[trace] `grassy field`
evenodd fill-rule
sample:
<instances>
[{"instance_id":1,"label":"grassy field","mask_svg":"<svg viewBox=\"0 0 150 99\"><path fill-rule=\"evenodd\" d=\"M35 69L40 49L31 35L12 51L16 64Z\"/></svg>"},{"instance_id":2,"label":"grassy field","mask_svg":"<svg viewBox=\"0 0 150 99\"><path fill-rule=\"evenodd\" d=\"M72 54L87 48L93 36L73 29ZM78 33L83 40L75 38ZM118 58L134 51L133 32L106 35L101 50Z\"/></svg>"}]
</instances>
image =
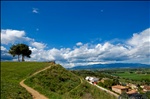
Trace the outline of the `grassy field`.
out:
<instances>
[{"instance_id":1,"label":"grassy field","mask_svg":"<svg viewBox=\"0 0 150 99\"><path fill-rule=\"evenodd\" d=\"M110 95L107 93L103 91L102 91L96 87L91 85L84 80L78 76L69 71L68 71L61 66L59 65L55 65L48 69L28 79L24 82L28 85L37 90L41 93L50 98L51 99L116 99L115 97Z\"/></svg>"},{"instance_id":2,"label":"grassy field","mask_svg":"<svg viewBox=\"0 0 150 99\"><path fill-rule=\"evenodd\" d=\"M144 79L149 79L150 81L150 74L141 74L133 73L126 72L122 73L118 73L112 74L118 76L122 78L126 78L134 80L140 81Z\"/></svg>"},{"instance_id":3,"label":"grassy field","mask_svg":"<svg viewBox=\"0 0 150 99\"><path fill-rule=\"evenodd\" d=\"M97 88L96 87L89 84L81 78L78 76L60 66L56 66L52 68L51 68L36 75L24 82L26 83L30 86L31 86L38 91L51 99L116 99L115 97L110 95L103 91L101 91ZM25 78L29 77L31 75L35 72L45 67L50 65L49 63L39 62L1 62L1 99L32 99L32 96L23 88L19 85L19 82Z\"/></svg>"},{"instance_id":4,"label":"grassy field","mask_svg":"<svg viewBox=\"0 0 150 99\"><path fill-rule=\"evenodd\" d=\"M23 88L19 85L19 82L23 79L27 77L36 71L37 71L47 66L49 66L49 64L48 63L40 62L1 62L1 99L32 99L31 95Z\"/></svg>"}]
</instances>

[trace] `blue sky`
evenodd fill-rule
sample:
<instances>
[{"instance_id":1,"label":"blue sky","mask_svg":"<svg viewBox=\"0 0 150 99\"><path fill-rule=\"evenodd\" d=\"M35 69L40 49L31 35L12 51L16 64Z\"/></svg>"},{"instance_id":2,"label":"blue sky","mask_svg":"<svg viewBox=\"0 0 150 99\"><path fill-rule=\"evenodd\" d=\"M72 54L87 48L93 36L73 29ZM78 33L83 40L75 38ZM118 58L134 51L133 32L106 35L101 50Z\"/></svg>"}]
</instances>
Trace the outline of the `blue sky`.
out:
<instances>
[{"instance_id":1,"label":"blue sky","mask_svg":"<svg viewBox=\"0 0 150 99\"><path fill-rule=\"evenodd\" d=\"M150 57L148 49L144 55L139 52L139 44L138 42L146 48L148 48L150 44L144 45L149 42L150 14L150 2L146 1L111 1L19 1L1 1L1 33L2 35L1 48L7 52L12 44L21 43L25 43L29 45L33 53L30 59L26 59L29 61L36 61L43 60L41 61L50 60L56 60L60 63L68 67L79 65L99 63L131 62L150 63L149 60ZM8 55L3 53L1 59L3 60L16 60ZM107 57L107 54L117 55L121 53L125 53L121 56L114 57ZM118 53L123 46L124 52L126 49L127 53L122 52ZM49 56L44 56L41 54L42 52ZM96 49L96 46L102 46L98 49ZM133 59L134 58L138 58L135 60L131 59L131 55ZM145 36L148 40L144 40ZM110 51L111 48L115 50ZM138 41L142 39L144 41ZM38 52L39 56L36 56ZM106 49L103 48L106 46ZM116 50L116 52L112 51ZM68 63L67 65L64 63Z\"/></svg>"}]
</instances>

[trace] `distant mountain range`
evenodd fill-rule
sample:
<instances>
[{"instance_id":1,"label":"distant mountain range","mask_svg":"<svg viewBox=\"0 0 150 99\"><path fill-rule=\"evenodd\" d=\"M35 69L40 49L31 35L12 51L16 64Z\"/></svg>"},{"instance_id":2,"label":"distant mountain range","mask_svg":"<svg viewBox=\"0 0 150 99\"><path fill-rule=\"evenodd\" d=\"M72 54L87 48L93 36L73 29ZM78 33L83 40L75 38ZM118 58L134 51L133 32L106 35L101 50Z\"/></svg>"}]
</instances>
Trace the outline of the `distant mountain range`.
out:
<instances>
[{"instance_id":1,"label":"distant mountain range","mask_svg":"<svg viewBox=\"0 0 150 99\"><path fill-rule=\"evenodd\" d=\"M105 69L109 68L107 69L116 68L150 68L150 65L137 63L114 63L110 64L98 64L83 66L76 66L72 68L67 68L70 70L74 70L87 69Z\"/></svg>"}]
</instances>

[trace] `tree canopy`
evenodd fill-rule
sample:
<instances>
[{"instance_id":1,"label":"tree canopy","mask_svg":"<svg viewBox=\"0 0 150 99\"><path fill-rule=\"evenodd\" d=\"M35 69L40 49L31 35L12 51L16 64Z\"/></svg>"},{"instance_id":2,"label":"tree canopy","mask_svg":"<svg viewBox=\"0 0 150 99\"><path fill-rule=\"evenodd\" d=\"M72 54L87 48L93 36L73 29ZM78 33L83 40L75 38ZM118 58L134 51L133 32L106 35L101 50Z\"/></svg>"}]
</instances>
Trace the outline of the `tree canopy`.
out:
<instances>
[{"instance_id":1,"label":"tree canopy","mask_svg":"<svg viewBox=\"0 0 150 99\"><path fill-rule=\"evenodd\" d=\"M15 44L17 45L13 45L10 47L9 54L11 54L14 58L17 54L18 58L18 61L20 61L20 55L22 55L22 61L26 61L24 60L25 56L29 58L32 56L30 56L32 52L33 51L29 50L29 46L25 44Z\"/></svg>"}]
</instances>

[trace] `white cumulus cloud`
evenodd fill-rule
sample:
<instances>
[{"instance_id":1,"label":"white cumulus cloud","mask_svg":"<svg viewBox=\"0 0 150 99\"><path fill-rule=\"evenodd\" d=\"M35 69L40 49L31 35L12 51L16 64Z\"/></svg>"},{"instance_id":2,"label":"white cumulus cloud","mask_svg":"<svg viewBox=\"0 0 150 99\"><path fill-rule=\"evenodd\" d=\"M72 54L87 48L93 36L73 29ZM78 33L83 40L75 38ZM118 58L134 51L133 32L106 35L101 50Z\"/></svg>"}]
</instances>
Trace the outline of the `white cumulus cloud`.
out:
<instances>
[{"instance_id":1,"label":"white cumulus cloud","mask_svg":"<svg viewBox=\"0 0 150 99\"><path fill-rule=\"evenodd\" d=\"M4 50L8 50L3 46L1 46L1 50L6 51Z\"/></svg>"},{"instance_id":2,"label":"white cumulus cloud","mask_svg":"<svg viewBox=\"0 0 150 99\"><path fill-rule=\"evenodd\" d=\"M134 58L134 60L141 60L145 59L150 60L150 28L149 28L145 30L140 33L134 33L132 38L127 41L127 43L130 47L129 46L130 50L128 52L129 57L132 59ZM150 61L146 61L149 63L150 63Z\"/></svg>"},{"instance_id":3,"label":"white cumulus cloud","mask_svg":"<svg viewBox=\"0 0 150 99\"><path fill-rule=\"evenodd\" d=\"M80 42L76 43L77 47L78 46L84 45Z\"/></svg>"},{"instance_id":4,"label":"white cumulus cloud","mask_svg":"<svg viewBox=\"0 0 150 99\"><path fill-rule=\"evenodd\" d=\"M85 65L103 63L124 62L138 62L143 63L150 64L150 62L147 60L150 59L150 44L149 37L150 39L149 29L147 29L140 33L133 34L133 37L126 41L128 43L122 44L113 44L110 42L106 42L103 44L99 43L95 45L88 44L84 44L80 42L76 43L76 45L80 47L77 48L76 46L75 48L71 50L70 48L64 48L58 49L54 48L47 50L36 50L35 56L32 56L36 59L34 60L55 60L59 63L66 67L70 67L80 65ZM33 51L34 53L34 50Z\"/></svg>"},{"instance_id":5,"label":"white cumulus cloud","mask_svg":"<svg viewBox=\"0 0 150 99\"><path fill-rule=\"evenodd\" d=\"M12 60L12 56L9 54L7 49L3 46L1 46L1 61L9 61L7 60L11 61Z\"/></svg>"},{"instance_id":6,"label":"white cumulus cloud","mask_svg":"<svg viewBox=\"0 0 150 99\"><path fill-rule=\"evenodd\" d=\"M91 43L84 44L80 42L76 43L76 47L77 46L79 47L69 48L62 48L58 49L56 48L52 48L47 50L45 49L46 45L46 44L29 40L28 40L30 43L30 48L32 51L31 58L25 59L28 61L49 61L54 60L58 63L62 64L65 67L70 67L80 65L85 65L103 63L108 63L125 62L143 63L150 64L150 32L150 28L147 29L139 33L134 33L132 37L124 42L126 42L127 43L119 44L121 43L116 44L112 44L114 43L108 41L104 43L90 44ZM26 34L23 32L20 33L20 36L17 38L21 37L22 39L22 37L29 38L24 36ZM1 45L1 49L6 49L2 47ZM7 33L3 32L4 33L8 35ZM9 43L11 41L10 39Z\"/></svg>"},{"instance_id":7,"label":"white cumulus cloud","mask_svg":"<svg viewBox=\"0 0 150 99\"><path fill-rule=\"evenodd\" d=\"M37 8L33 8L32 11L34 13L39 13L39 9Z\"/></svg>"},{"instance_id":8,"label":"white cumulus cloud","mask_svg":"<svg viewBox=\"0 0 150 99\"><path fill-rule=\"evenodd\" d=\"M25 32L24 31L14 30L9 29L5 30L1 30L1 43L4 44L12 43L16 41L17 39L22 38L25 34Z\"/></svg>"},{"instance_id":9,"label":"white cumulus cloud","mask_svg":"<svg viewBox=\"0 0 150 99\"><path fill-rule=\"evenodd\" d=\"M128 43L129 44L133 46L140 46L146 43L149 43L150 41L150 28L149 28L145 30L140 33L134 33L132 38L127 41Z\"/></svg>"},{"instance_id":10,"label":"white cumulus cloud","mask_svg":"<svg viewBox=\"0 0 150 99\"><path fill-rule=\"evenodd\" d=\"M37 48L38 49L43 49L47 46L45 44L37 42L31 42L31 44L32 46Z\"/></svg>"},{"instance_id":11,"label":"white cumulus cloud","mask_svg":"<svg viewBox=\"0 0 150 99\"><path fill-rule=\"evenodd\" d=\"M7 44L5 45L10 44L14 44L16 42L28 41L32 41L33 39L30 38L25 36L25 31L21 30L17 30L7 29L6 30L2 29L1 32L1 44Z\"/></svg>"}]
</instances>

